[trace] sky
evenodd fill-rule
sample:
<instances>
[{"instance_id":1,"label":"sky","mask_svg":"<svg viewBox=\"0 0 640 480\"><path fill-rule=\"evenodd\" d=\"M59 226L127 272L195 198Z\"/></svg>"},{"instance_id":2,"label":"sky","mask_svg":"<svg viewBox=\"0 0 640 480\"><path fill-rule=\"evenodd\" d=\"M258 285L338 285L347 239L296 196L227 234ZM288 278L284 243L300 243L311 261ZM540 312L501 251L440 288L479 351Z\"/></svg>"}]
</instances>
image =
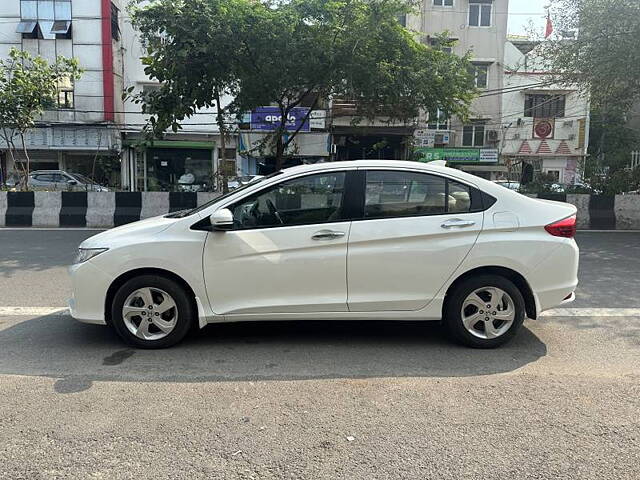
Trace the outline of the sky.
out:
<instances>
[{"instance_id":1,"label":"sky","mask_svg":"<svg viewBox=\"0 0 640 480\"><path fill-rule=\"evenodd\" d=\"M543 34L546 23L546 14L545 7L552 3L548 0L509 0L509 16L508 33L518 35L527 34L530 30L530 25L532 22L534 30L539 34Z\"/></svg>"}]
</instances>

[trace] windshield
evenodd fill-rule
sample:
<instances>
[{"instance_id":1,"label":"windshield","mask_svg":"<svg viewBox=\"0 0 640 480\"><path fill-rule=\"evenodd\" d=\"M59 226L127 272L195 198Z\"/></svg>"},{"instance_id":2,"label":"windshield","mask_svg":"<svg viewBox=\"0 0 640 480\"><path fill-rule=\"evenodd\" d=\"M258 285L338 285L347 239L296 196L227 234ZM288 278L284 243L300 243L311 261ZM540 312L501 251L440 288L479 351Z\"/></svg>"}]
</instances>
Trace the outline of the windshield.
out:
<instances>
[{"instance_id":1,"label":"windshield","mask_svg":"<svg viewBox=\"0 0 640 480\"><path fill-rule=\"evenodd\" d=\"M255 185L260 183L275 176L279 175L283 172L279 171L264 177L256 179L252 182L235 189L212 200L192 210L188 210L181 213L180 217L192 215L201 211L218 202L222 201L230 196L242 191L250 187L254 187Z\"/></svg>"}]
</instances>

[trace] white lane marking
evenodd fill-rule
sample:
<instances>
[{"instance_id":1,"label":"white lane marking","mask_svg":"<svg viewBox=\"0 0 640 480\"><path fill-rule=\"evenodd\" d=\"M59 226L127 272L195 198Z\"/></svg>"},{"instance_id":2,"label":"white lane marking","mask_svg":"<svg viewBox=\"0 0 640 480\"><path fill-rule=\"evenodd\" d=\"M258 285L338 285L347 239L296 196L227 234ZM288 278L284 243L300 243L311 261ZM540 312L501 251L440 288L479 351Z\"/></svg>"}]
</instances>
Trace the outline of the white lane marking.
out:
<instances>
[{"instance_id":1,"label":"white lane marking","mask_svg":"<svg viewBox=\"0 0 640 480\"><path fill-rule=\"evenodd\" d=\"M62 316L69 315L69 309L65 307L0 307L0 316L44 316L55 315Z\"/></svg>"},{"instance_id":2,"label":"white lane marking","mask_svg":"<svg viewBox=\"0 0 640 480\"><path fill-rule=\"evenodd\" d=\"M541 313L541 317L631 317L640 316L640 308L556 308Z\"/></svg>"},{"instance_id":3,"label":"white lane marking","mask_svg":"<svg viewBox=\"0 0 640 480\"><path fill-rule=\"evenodd\" d=\"M542 312L541 317L640 317L640 308L558 308ZM68 308L62 307L4 307L0 306L0 316L48 316L52 315L61 316L66 316L70 315Z\"/></svg>"}]
</instances>

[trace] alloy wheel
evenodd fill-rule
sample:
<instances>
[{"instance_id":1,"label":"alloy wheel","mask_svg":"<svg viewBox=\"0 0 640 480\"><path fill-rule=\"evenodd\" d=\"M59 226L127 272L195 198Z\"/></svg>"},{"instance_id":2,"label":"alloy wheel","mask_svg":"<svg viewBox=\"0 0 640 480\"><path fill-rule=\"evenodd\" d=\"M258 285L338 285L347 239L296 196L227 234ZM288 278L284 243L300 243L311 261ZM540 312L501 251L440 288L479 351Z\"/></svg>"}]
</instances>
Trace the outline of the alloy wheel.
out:
<instances>
[{"instance_id":1,"label":"alloy wheel","mask_svg":"<svg viewBox=\"0 0 640 480\"><path fill-rule=\"evenodd\" d=\"M159 340L170 334L176 326L178 318L178 310L175 300L166 292L160 289L152 287L144 287L136 290L128 296L122 309L122 318L127 329L138 338L145 340Z\"/></svg>"},{"instance_id":2,"label":"alloy wheel","mask_svg":"<svg viewBox=\"0 0 640 480\"><path fill-rule=\"evenodd\" d=\"M477 289L467 296L462 305L461 314L462 321L466 330L476 337L484 339L491 339L499 337L507 332L514 322L516 315L515 305L513 300L509 294L500 288L494 287L484 287Z\"/></svg>"}]
</instances>

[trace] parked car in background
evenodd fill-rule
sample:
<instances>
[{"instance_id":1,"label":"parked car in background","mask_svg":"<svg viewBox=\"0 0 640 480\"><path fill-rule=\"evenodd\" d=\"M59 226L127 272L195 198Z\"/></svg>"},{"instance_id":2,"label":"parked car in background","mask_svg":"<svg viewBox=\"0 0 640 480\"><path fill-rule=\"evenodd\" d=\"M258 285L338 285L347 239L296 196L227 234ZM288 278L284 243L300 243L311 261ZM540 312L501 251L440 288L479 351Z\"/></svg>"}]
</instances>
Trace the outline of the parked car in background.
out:
<instances>
[{"instance_id":1,"label":"parked car in background","mask_svg":"<svg viewBox=\"0 0 640 480\"><path fill-rule=\"evenodd\" d=\"M30 173L28 183L30 190L77 191L108 192L108 188L98 184L87 177L80 174L67 172L60 170L38 170Z\"/></svg>"},{"instance_id":2,"label":"parked car in background","mask_svg":"<svg viewBox=\"0 0 640 480\"><path fill-rule=\"evenodd\" d=\"M570 204L530 198L459 170L416 162L365 160L297 166L260 179L194 209L153 218L103 232L84 241L70 270L74 294L69 303L72 316L84 322L112 326L125 342L143 348L167 347L181 341L193 327L204 327L207 323L274 320L441 320L455 340L472 347L487 348L500 346L515 335L526 317L535 318L543 311L572 301L577 283L578 248L573 238L576 230L576 207Z\"/></svg>"}]
</instances>

